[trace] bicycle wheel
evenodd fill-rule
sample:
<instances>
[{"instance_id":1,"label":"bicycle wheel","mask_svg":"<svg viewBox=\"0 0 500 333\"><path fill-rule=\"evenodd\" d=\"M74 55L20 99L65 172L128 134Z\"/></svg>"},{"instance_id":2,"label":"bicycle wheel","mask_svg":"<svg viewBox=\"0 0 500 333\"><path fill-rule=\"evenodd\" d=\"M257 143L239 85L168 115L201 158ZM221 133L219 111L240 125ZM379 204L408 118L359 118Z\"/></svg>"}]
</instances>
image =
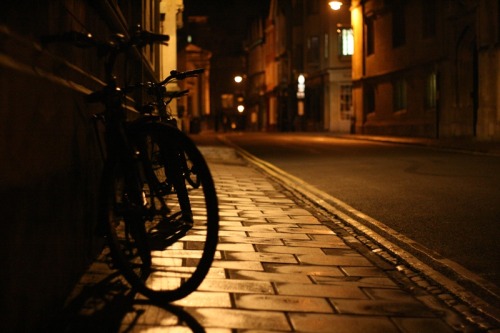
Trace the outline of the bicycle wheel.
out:
<instances>
[{"instance_id":1,"label":"bicycle wheel","mask_svg":"<svg viewBox=\"0 0 500 333\"><path fill-rule=\"evenodd\" d=\"M141 167L143 180L141 186L144 201L139 214L132 210L120 210L121 204L112 203L108 198L108 222L112 252L117 259L120 270L132 286L149 298L156 301L173 301L184 297L196 289L208 273L215 255L218 235L218 206L216 194L211 174L203 157L192 141L180 131L168 125L157 123L142 123L129 129L130 140L135 146L141 157L138 163ZM158 172L154 173L152 169L153 164L147 157L145 142L154 142L159 149L158 164L162 164L165 170L164 177L169 177L175 189L169 193L164 193L155 189L157 182L165 181ZM179 152L184 152L196 167L200 184L199 188L186 187L180 162ZM129 195L120 195L120 188L115 185L108 185L113 193L107 198L122 197L128 199ZM160 208L163 203L168 205L168 210ZM119 180L121 176L113 176Z\"/></svg>"}]
</instances>

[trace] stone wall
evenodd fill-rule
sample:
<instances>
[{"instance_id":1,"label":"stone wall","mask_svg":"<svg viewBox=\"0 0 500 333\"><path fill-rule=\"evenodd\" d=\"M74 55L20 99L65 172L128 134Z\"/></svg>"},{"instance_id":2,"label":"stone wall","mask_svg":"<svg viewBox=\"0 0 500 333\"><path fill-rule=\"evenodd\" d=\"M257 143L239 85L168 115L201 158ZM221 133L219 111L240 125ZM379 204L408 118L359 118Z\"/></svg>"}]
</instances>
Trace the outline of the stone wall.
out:
<instances>
[{"instance_id":1,"label":"stone wall","mask_svg":"<svg viewBox=\"0 0 500 333\"><path fill-rule=\"evenodd\" d=\"M40 37L47 34L56 34L69 31L90 32L96 37L107 38L112 33L127 28L127 13L113 7L109 1L3 1L0 5L0 189L2 220L0 245L3 263L0 285L1 313L0 332L22 332L39 331L61 308L69 292L90 263L103 247L103 237L96 232L99 185L103 163L99 140L92 115L101 110L103 106L85 103L85 95L102 85L102 60L95 50L78 48L68 45L41 45ZM145 70L139 69L136 62L129 60L127 78L134 79L134 72L144 74ZM129 12L128 19L141 14L133 10L137 2L123 2ZM121 61L117 69L126 68Z\"/></svg>"}]
</instances>

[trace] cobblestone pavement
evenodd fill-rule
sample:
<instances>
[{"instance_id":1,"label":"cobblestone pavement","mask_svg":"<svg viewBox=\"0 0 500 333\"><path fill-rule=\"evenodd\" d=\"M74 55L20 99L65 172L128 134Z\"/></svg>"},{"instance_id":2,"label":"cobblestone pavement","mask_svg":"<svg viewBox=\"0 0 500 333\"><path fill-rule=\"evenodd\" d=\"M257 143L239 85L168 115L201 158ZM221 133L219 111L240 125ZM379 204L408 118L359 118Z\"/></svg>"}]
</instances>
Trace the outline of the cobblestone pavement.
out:
<instances>
[{"instance_id":1,"label":"cobblestone pavement","mask_svg":"<svg viewBox=\"0 0 500 333\"><path fill-rule=\"evenodd\" d=\"M171 305L160 306L151 304L139 295L133 295L116 274L111 273L102 261L97 260L78 285L59 325L68 332L84 331L159 332L185 332L205 330L209 332L396 332L497 332L494 327L472 320L448 305L429 288L424 288L426 278L410 276L400 267L382 258L351 234L334 223L328 223L309 206L238 156L231 147L203 147L202 150L210 165L217 189L220 208L220 227L218 253L209 274L197 291Z\"/></svg>"}]
</instances>

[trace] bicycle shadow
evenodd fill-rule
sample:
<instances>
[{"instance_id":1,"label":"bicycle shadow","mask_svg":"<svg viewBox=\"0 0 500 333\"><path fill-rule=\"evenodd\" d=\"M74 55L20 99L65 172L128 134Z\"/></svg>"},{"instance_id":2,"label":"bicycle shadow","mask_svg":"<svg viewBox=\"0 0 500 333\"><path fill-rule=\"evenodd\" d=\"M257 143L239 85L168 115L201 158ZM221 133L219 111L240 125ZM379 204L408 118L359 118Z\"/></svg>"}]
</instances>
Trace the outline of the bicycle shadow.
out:
<instances>
[{"instance_id":1,"label":"bicycle shadow","mask_svg":"<svg viewBox=\"0 0 500 333\"><path fill-rule=\"evenodd\" d=\"M119 272L112 272L96 283L84 284L75 296L69 301L60 315L53 319L43 332L73 332L77 333L90 332L96 333L105 332L132 332L145 328L162 327L166 328L179 327L188 327L193 332L205 332L205 330L195 318L178 306L170 304L159 304L142 297L129 287Z\"/></svg>"}]
</instances>

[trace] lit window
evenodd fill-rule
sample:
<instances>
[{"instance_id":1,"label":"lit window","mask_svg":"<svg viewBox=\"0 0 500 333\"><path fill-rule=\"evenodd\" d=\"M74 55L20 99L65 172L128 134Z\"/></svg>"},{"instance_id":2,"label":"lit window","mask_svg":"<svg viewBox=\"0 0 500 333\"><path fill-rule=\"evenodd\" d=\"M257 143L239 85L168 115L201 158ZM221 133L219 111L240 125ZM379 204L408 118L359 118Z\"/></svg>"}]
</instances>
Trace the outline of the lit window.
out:
<instances>
[{"instance_id":1,"label":"lit window","mask_svg":"<svg viewBox=\"0 0 500 333\"><path fill-rule=\"evenodd\" d=\"M437 76L435 72L429 74L426 80L426 88L425 101L425 105L427 109L431 109L436 108L437 100Z\"/></svg>"},{"instance_id":2,"label":"lit window","mask_svg":"<svg viewBox=\"0 0 500 333\"><path fill-rule=\"evenodd\" d=\"M339 36L339 52L341 56L348 56L353 55L354 49L354 44L353 29L351 28L340 28L339 30L338 28Z\"/></svg>"},{"instance_id":3,"label":"lit window","mask_svg":"<svg viewBox=\"0 0 500 333\"><path fill-rule=\"evenodd\" d=\"M352 116L352 86L350 85L341 85L340 88L340 105L341 119L344 120L350 120Z\"/></svg>"}]
</instances>

